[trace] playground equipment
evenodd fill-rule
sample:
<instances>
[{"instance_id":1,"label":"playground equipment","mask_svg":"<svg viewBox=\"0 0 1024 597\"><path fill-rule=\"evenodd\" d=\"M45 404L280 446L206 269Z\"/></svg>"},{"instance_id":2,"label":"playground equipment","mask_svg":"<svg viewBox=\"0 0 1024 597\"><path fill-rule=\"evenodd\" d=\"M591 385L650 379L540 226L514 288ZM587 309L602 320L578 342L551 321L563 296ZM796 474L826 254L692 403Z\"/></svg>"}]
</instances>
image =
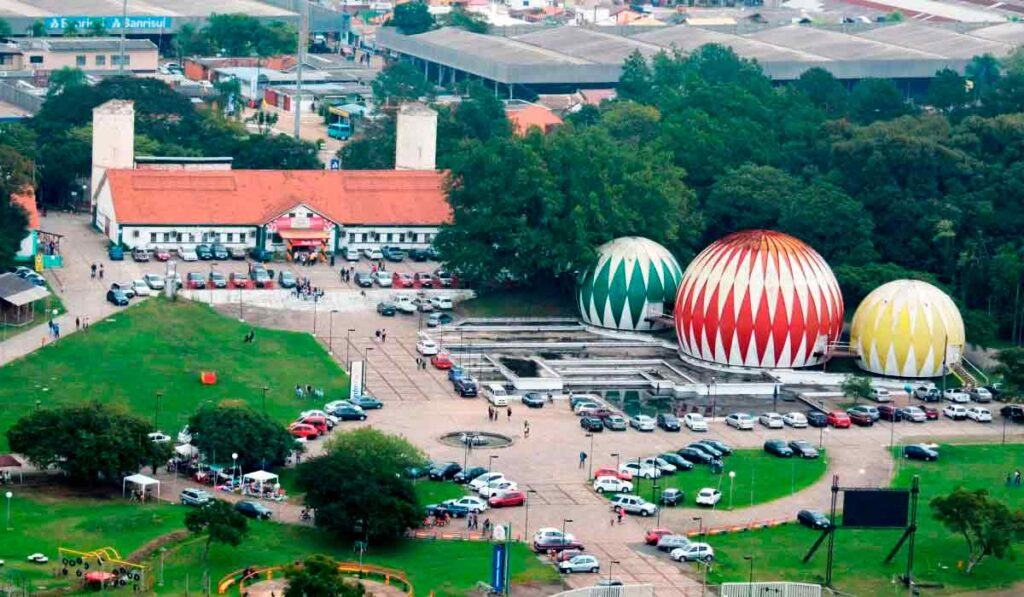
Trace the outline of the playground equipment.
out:
<instances>
[{"instance_id":1,"label":"playground equipment","mask_svg":"<svg viewBox=\"0 0 1024 597\"><path fill-rule=\"evenodd\" d=\"M403 571L377 566L355 562L338 562L338 569L343 575L380 582L388 586L396 586L406 593L410 597L414 595L413 586ZM244 591L243 585L272 579L276 576L283 576L286 565L261 568L248 568L234 571L223 577L217 584L217 595L226 595L234 588L233 594L242 595Z\"/></svg>"},{"instance_id":2,"label":"playground equipment","mask_svg":"<svg viewBox=\"0 0 1024 597\"><path fill-rule=\"evenodd\" d=\"M150 583L147 567L136 563L124 561L120 553L113 547L104 547L91 551L80 551L59 546L58 551L62 567L60 573L64 576L73 575L82 579L82 583L109 588L125 588L136 592L148 590Z\"/></svg>"}]
</instances>

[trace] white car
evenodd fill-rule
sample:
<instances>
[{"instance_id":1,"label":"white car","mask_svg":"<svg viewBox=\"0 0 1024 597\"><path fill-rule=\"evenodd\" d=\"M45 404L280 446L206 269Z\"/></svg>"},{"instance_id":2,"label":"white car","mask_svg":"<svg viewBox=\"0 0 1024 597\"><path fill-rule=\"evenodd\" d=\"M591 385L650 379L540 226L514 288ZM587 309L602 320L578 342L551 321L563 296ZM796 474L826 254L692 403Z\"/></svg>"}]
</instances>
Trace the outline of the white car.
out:
<instances>
[{"instance_id":1,"label":"white car","mask_svg":"<svg viewBox=\"0 0 1024 597\"><path fill-rule=\"evenodd\" d=\"M444 505L453 504L466 507L472 512L477 513L483 512L489 508L487 501L477 496L466 496L461 498L445 500L443 503Z\"/></svg>"},{"instance_id":2,"label":"white car","mask_svg":"<svg viewBox=\"0 0 1024 597\"><path fill-rule=\"evenodd\" d=\"M698 493L696 497L696 504L701 505L714 507L720 500L722 496L722 492L713 488L702 488Z\"/></svg>"},{"instance_id":3,"label":"white car","mask_svg":"<svg viewBox=\"0 0 1024 597\"><path fill-rule=\"evenodd\" d=\"M300 418L311 417L320 417L324 418L333 425L337 425L340 420L336 417L325 412L324 410L315 409L313 410L308 410L300 412Z\"/></svg>"},{"instance_id":4,"label":"white car","mask_svg":"<svg viewBox=\"0 0 1024 597\"><path fill-rule=\"evenodd\" d=\"M764 413L759 416L759 422L761 425L771 429L779 429L784 428L785 425L782 416L777 413L770 412L768 413Z\"/></svg>"},{"instance_id":5,"label":"white car","mask_svg":"<svg viewBox=\"0 0 1024 597\"><path fill-rule=\"evenodd\" d=\"M502 492L514 490L518 489L518 485L516 482L505 479L498 479L481 488L478 492L483 498L489 498Z\"/></svg>"},{"instance_id":6,"label":"white car","mask_svg":"<svg viewBox=\"0 0 1024 597\"><path fill-rule=\"evenodd\" d=\"M552 539L556 540L562 538L563 534L561 530L557 528L547 527L542 527L536 531L533 537L533 542L541 543ZM575 541L575 537L573 534L566 532L563 536L570 541Z\"/></svg>"},{"instance_id":7,"label":"white car","mask_svg":"<svg viewBox=\"0 0 1024 597\"><path fill-rule=\"evenodd\" d=\"M635 462L628 462L620 465L619 470L621 472L627 472L631 474L635 477L651 479L658 478L662 475L661 470L653 466Z\"/></svg>"},{"instance_id":8,"label":"white car","mask_svg":"<svg viewBox=\"0 0 1024 597\"><path fill-rule=\"evenodd\" d=\"M187 262L191 262L198 261L198 256L194 248L190 248L185 246L180 246L177 248L177 252L181 260Z\"/></svg>"},{"instance_id":9,"label":"white car","mask_svg":"<svg viewBox=\"0 0 1024 597\"><path fill-rule=\"evenodd\" d=\"M437 343L430 339L425 337L420 337L416 344L416 349L419 354L426 356L436 355L438 352L438 347Z\"/></svg>"},{"instance_id":10,"label":"white car","mask_svg":"<svg viewBox=\"0 0 1024 597\"><path fill-rule=\"evenodd\" d=\"M688 413L683 418L684 425L692 431L704 432L708 431L708 425L704 416L697 413Z\"/></svg>"},{"instance_id":11,"label":"white car","mask_svg":"<svg viewBox=\"0 0 1024 597\"><path fill-rule=\"evenodd\" d=\"M393 283L393 279L390 273L380 270L372 274L372 280L379 286L383 288L388 288L392 287Z\"/></svg>"},{"instance_id":12,"label":"white car","mask_svg":"<svg viewBox=\"0 0 1024 597\"><path fill-rule=\"evenodd\" d=\"M598 573L600 569L600 562L595 556L582 554L575 556L568 560L558 562L558 568L560 572L569 573L578 573L583 572Z\"/></svg>"},{"instance_id":13,"label":"white car","mask_svg":"<svg viewBox=\"0 0 1024 597\"><path fill-rule=\"evenodd\" d=\"M886 402L892 402L892 397L889 391L885 389L873 388L871 391L871 398L876 401L881 403Z\"/></svg>"},{"instance_id":14,"label":"white car","mask_svg":"<svg viewBox=\"0 0 1024 597\"><path fill-rule=\"evenodd\" d=\"M927 421L927 416L924 410L916 406L912 406L903 408L903 416L904 420L908 420L915 423L923 423Z\"/></svg>"},{"instance_id":15,"label":"white car","mask_svg":"<svg viewBox=\"0 0 1024 597\"><path fill-rule=\"evenodd\" d=\"M677 472L677 467L665 460L659 457L649 457L641 460L641 464L652 466L657 468L664 474L671 474Z\"/></svg>"},{"instance_id":16,"label":"white car","mask_svg":"<svg viewBox=\"0 0 1024 597\"><path fill-rule=\"evenodd\" d=\"M968 418L977 422L983 423L992 422L992 417L991 413L987 408L977 407L972 407L965 410Z\"/></svg>"},{"instance_id":17,"label":"white car","mask_svg":"<svg viewBox=\"0 0 1024 597\"><path fill-rule=\"evenodd\" d=\"M649 416L640 414L634 416L629 419L629 425L639 431L648 431L653 432L656 427L656 423L655 419Z\"/></svg>"},{"instance_id":18,"label":"white car","mask_svg":"<svg viewBox=\"0 0 1024 597\"><path fill-rule=\"evenodd\" d=\"M151 296L153 293L150 287L144 279L138 279L132 281L130 285L136 296Z\"/></svg>"},{"instance_id":19,"label":"white car","mask_svg":"<svg viewBox=\"0 0 1024 597\"><path fill-rule=\"evenodd\" d=\"M363 253L368 259L375 260L382 260L383 256L382 251L378 248L367 248L363 249Z\"/></svg>"},{"instance_id":20,"label":"white car","mask_svg":"<svg viewBox=\"0 0 1024 597\"><path fill-rule=\"evenodd\" d=\"M942 414L947 417L954 420L962 420L968 418L967 409L959 404L951 404L944 407L942 411Z\"/></svg>"},{"instance_id":21,"label":"white car","mask_svg":"<svg viewBox=\"0 0 1024 597\"><path fill-rule=\"evenodd\" d=\"M165 282L164 277L158 274L149 273L143 276L143 280L148 287L153 290L161 290L165 288Z\"/></svg>"},{"instance_id":22,"label":"white car","mask_svg":"<svg viewBox=\"0 0 1024 597\"><path fill-rule=\"evenodd\" d=\"M752 416L746 413L734 413L727 416L725 420L726 424L737 429L744 430L752 430L754 426L754 420Z\"/></svg>"},{"instance_id":23,"label":"white car","mask_svg":"<svg viewBox=\"0 0 1024 597\"><path fill-rule=\"evenodd\" d=\"M969 394L972 400L979 402L991 402L993 399L992 393L986 388L982 387L977 387L972 390Z\"/></svg>"},{"instance_id":24,"label":"white car","mask_svg":"<svg viewBox=\"0 0 1024 597\"><path fill-rule=\"evenodd\" d=\"M601 408L606 406L594 400L586 399L588 400L582 400L576 403L576 405L573 409L575 415L580 415L583 410L597 408Z\"/></svg>"},{"instance_id":25,"label":"white car","mask_svg":"<svg viewBox=\"0 0 1024 597\"><path fill-rule=\"evenodd\" d=\"M499 472L489 472L479 476L471 481L468 486L475 491L478 491L485 486L493 481L505 478L503 473Z\"/></svg>"},{"instance_id":26,"label":"white car","mask_svg":"<svg viewBox=\"0 0 1024 597\"><path fill-rule=\"evenodd\" d=\"M393 298L392 301L398 311L408 314L412 314L417 311L417 307L412 298L407 295L398 295Z\"/></svg>"},{"instance_id":27,"label":"white car","mask_svg":"<svg viewBox=\"0 0 1024 597\"><path fill-rule=\"evenodd\" d=\"M970 402L970 394L959 389L952 388L945 390L944 395L945 399L955 403L961 404Z\"/></svg>"},{"instance_id":28,"label":"white car","mask_svg":"<svg viewBox=\"0 0 1024 597\"><path fill-rule=\"evenodd\" d=\"M167 443L171 440L170 436L166 435L159 431L158 431L147 434L147 438L154 443Z\"/></svg>"},{"instance_id":29,"label":"white car","mask_svg":"<svg viewBox=\"0 0 1024 597\"><path fill-rule=\"evenodd\" d=\"M709 562L714 559L714 552L710 545L706 543L694 542L684 547L676 548L670 552L670 558L677 562L688 561L698 561Z\"/></svg>"},{"instance_id":30,"label":"white car","mask_svg":"<svg viewBox=\"0 0 1024 597\"><path fill-rule=\"evenodd\" d=\"M358 262L360 258L360 254L358 250L354 248L346 248L343 252L345 260L349 262Z\"/></svg>"},{"instance_id":31,"label":"white car","mask_svg":"<svg viewBox=\"0 0 1024 597\"><path fill-rule=\"evenodd\" d=\"M36 552L27 556L27 561L38 564L44 564L48 562L48 557L41 553Z\"/></svg>"},{"instance_id":32,"label":"white car","mask_svg":"<svg viewBox=\"0 0 1024 597\"><path fill-rule=\"evenodd\" d=\"M453 302L451 298L447 296L434 296L429 299L429 303L437 310L449 310L453 309Z\"/></svg>"},{"instance_id":33,"label":"white car","mask_svg":"<svg viewBox=\"0 0 1024 597\"><path fill-rule=\"evenodd\" d=\"M783 423L794 428L806 428L808 424L806 416L802 413L798 412L791 412L783 415L782 417Z\"/></svg>"},{"instance_id":34,"label":"white car","mask_svg":"<svg viewBox=\"0 0 1024 597\"><path fill-rule=\"evenodd\" d=\"M630 493L633 489L633 485L631 482L622 480L615 477L606 477L596 478L593 483L593 489L599 493L603 493L607 492L614 493Z\"/></svg>"}]
</instances>

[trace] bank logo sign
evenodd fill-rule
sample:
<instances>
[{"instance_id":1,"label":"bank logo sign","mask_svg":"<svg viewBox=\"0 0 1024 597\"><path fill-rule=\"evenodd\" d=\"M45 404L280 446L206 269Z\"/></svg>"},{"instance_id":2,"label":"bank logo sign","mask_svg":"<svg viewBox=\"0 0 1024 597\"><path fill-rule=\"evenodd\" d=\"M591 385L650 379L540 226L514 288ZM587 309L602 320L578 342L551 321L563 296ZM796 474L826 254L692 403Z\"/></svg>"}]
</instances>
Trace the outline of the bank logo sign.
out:
<instances>
[{"instance_id":1,"label":"bank logo sign","mask_svg":"<svg viewBox=\"0 0 1024 597\"><path fill-rule=\"evenodd\" d=\"M67 28L70 23L74 23L81 32L88 29L95 20L100 20L107 31L119 31L122 27L122 16L55 16L45 19L46 28L51 31L61 31ZM127 29L136 30L167 30L171 29L173 18L164 16L142 16L138 17L128 16L125 22Z\"/></svg>"}]
</instances>

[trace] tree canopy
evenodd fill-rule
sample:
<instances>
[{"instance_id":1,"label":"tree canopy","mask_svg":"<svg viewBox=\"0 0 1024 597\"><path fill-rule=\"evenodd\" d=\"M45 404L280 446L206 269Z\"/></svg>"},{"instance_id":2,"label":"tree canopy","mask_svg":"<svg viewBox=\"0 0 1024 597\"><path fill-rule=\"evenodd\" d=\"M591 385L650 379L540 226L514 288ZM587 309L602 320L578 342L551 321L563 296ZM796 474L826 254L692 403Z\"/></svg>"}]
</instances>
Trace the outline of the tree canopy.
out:
<instances>
[{"instance_id":1,"label":"tree canopy","mask_svg":"<svg viewBox=\"0 0 1024 597\"><path fill-rule=\"evenodd\" d=\"M356 581L346 581L338 569L338 562L329 556L317 554L308 558L300 564L294 564L285 569L285 573L288 583L284 593L284 597L362 597L366 593L363 585Z\"/></svg>"},{"instance_id":2,"label":"tree canopy","mask_svg":"<svg viewBox=\"0 0 1024 597\"><path fill-rule=\"evenodd\" d=\"M216 463L231 462L231 454L238 454L238 463L244 470L263 469L280 465L297 449L297 444L286 428L267 415L244 406L202 406L189 420L188 425L193 437L192 442L210 461Z\"/></svg>"},{"instance_id":3,"label":"tree canopy","mask_svg":"<svg viewBox=\"0 0 1024 597\"><path fill-rule=\"evenodd\" d=\"M209 573L209 552L213 542L234 547L238 546L249 532L248 521L246 517L237 511L231 503L217 499L213 499L200 507L190 509L185 513L184 523L189 532L198 537L205 537L203 553L204 582Z\"/></svg>"},{"instance_id":4,"label":"tree canopy","mask_svg":"<svg viewBox=\"0 0 1024 597\"><path fill-rule=\"evenodd\" d=\"M1021 510L1011 511L1006 505L989 495L987 490L967 490L963 488L958 488L948 495L935 497L930 502L934 518L942 523L948 530L961 536L966 544L967 552L967 563L965 571L969 575L984 558L991 556L1000 559L1011 557L1013 545L1024 539L1024 514Z\"/></svg>"},{"instance_id":5,"label":"tree canopy","mask_svg":"<svg viewBox=\"0 0 1024 597\"><path fill-rule=\"evenodd\" d=\"M193 24L184 24L175 37L175 42L178 52L183 56L221 54L232 57L247 57L251 55L266 56L294 53L296 49L298 36L297 31L293 25L278 21L267 23L247 14L229 13L231 14L212 14L207 20L207 25L197 30Z\"/></svg>"},{"instance_id":6,"label":"tree canopy","mask_svg":"<svg viewBox=\"0 0 1024 597\"><path fill-rule=\"evenodd\" d=\"M417 0L413 0L399 5L394 8L393 15L384 25L397 28L404 35L413 35L425 32L434 27L435 23L434 17L430 13L427 3Z\"/></svg>"}]
</instances>

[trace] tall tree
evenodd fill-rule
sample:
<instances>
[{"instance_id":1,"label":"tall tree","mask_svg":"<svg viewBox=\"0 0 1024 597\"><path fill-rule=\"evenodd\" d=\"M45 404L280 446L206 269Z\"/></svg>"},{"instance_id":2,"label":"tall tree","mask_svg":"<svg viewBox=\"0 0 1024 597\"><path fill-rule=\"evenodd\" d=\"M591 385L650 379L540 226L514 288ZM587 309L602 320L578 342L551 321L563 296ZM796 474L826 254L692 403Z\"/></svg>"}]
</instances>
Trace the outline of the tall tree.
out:
<instances>
[{"instance_id":1,"label":"tall tree","mask_svg":"<svg viewBox=\"0 0 1024 597\"><path fill-rule=\"evenodd\" d=\"M870 399L873 394L873 387L869 378L861 375L848 375L839 386L845 396L853 398L855 404L862 399Z\"/></svg>"},{"instance_id":2,"label":"tall tree","mask_svg":"<svg viewBox=\"0 0 1024 597\"><path fill-rule=\"evenodd\" d=\"M88 84L85 73L80 69L72 67L62 67L62 68L52 72L49 79L49 86L47 92L48 97L58 96L70 88L87 86Z\"/></svg>"},{"instance_id":3,"label":"tall tree","mask_svg":"<svg viewBox=\"0 0 1024 597\"><path fill-rule=\"evenodd\" d=\"M64 37L76 37L79 33L79 26L77 21L73 20L68 20L64 27L63 32Z\"/></svg>"},{"instance_id":4,"label":"tall tree","mask_svg":"<svg viewBox=\"0 0 1024 597\"><path fill-rule=\"evenodd\" d=\"M6 38L11 36L12 30L9 22L4 19L0 19L0 39Z\"/></svg>"},{"instance_id":5,"label":"tall tree","mask_svg":"<svg viewBox=\"0 0 1024 597\"><path fill-rule=\"evenodd\" d=\"M308 141L298 140L288 135L251 135L242 142L235 153L234 165L235 169L279 169L296 170L323 169L323 164L319 161L317 144Z\"/></svg>"},{"instance_id":6,"label":"tall tree","mask_svg":"<svg viewBox=\"0 0 1024 597\"><path fill-rule=\"evenodd\" d=\"M868 79L860 80L854 87L850 99L850 115L856 122L869 123L881 120L890 120L905 114L910 111L903 95L892 80L884 79Z\"/></svg>"},{"instance_id":7,"label":"tall tree","mask_svg":"<svg viewBox=\"0 0 1024 597\"><path fill-rule=\"evenodd\" d=\"M403 100L416 100L431 93L432 87L420 71L408 63L399 61L386 66L375 78L371 84L375 99L378 103L387 106L399 103Z\"/></svg>"},{"instance_id":8,"label":"tall tree","mask_svg":"<svg viewBox=\"0 0 1024 597\"><path fill-rule=\"evenodd\" d=\"M966 106L970 100L970 95L967 80L956 72L950 69L944 69L937 72L934 78L930 81L927 95L925 101L936 108L948 112Z\"/></svg>"},{"instance_id":9,"label":"tall tree","mask_svg":"<svg viewBox=\"0 0 1024 597\"><path fill-rule=\"evenodd\" d=\"M1024 347L1008 347L1000 350L997 356L998 364L994 372L1001 376L1005 391L1008 396L1014 396L1019 400L1024 394Z\"/></svg>"},{"instance_id":10,"label":"tall tree","mask_svg":"<svg viewBox=\"0 0 1024 597\"><path fill-rule=\"evenodd\" d=\"M433 15L430 14L427 4L418 0L413 0L399 5L394 8L393 15L385 25L395 27L402 33L406 35L413 35L425 32L431 29L435 24Z\"/></svg>"},{"instance_id":11,"label":"tall tree","mask_svg":"<svg viewBox=\"0 0 1024 597\"><path fill-rule=\"evenodd\" d=\"M213 542L233 547L237 547L249 532L248 521L246 517L237 511L231 503L216 498L198 508L190 509L186 512L184 522L186 528L195 536L205 538L202 560L204 569L202 586L206 586L209 575L209 553Z\"/></svg>"},{"instance_id":12,"label":"tall tree","mask_svg":"<svg viewBox=\"0 0 1024 597\"><path fill-rule=\"evenodd\" d=\"M30 35L33 37L44 37L46 34L46 29L45 24L41 21L37 20L32 23L29 29Z\"/></svg>"},{"instance_id":13,"label":"tall tree","mask_svg":"<svg viewBox=\"0 0 1024 597\"><path fill-rule=\"evenodd\" d=\"M825 181L816 180L809 185L805 185L784 204L778 223L778 228L799 238L813 247L832 265L845 263L860 264L872 262L877 257L873 244L874 223L862 204L851 197L841 189Z\"/></svg>"},{"instance_id":14,"label":"tall tree","mask_svg":"<svg viewBox=\"0 0 1024 597\"><path fill-rule=\"evenodd\" d=\"M719 177L711 188L704 206L708 225L707 234L709 239L713 240L730 233L742 230L765 228L769 229L776 228L784 208L801 186L798 180L777 168L747 164L730 171Z\"/></svg>"},{"instance_id":15,"label":"tall tree","mask_svg":"<svg viewBox=\"0 0 1024 597\"><path fill-rule=\"evenodd\" d=\"M323 555L313 555L305 560L300 564L294 564L285 569L285 573L288 583L284 593L284 597L362 597L365 593L365 588L361 583L354 581L350 582L345 580L338 568L339 563L329 556Z\"/></svg>"},{"instance_id":16,"label":"tall tree","mask_svg":"<svg viewBox=\"0 0 1024 597\"><path fill-rule=\"evenodd\" d=\"M619 99L632 100L643 103L649 103L651 98L652 72L647 60L639 51L634 49L627 57L623 65L618 86L616 92Z\"/></svg>"},{"instance_id":17,"label":"tall tree","mask_svg":"<svg viewBox=\"0 0 1024 597\"><path fill-rule=\"evenodd\" d=\"M188 421L193 438L192 442L211 462L227 462L233 453L238 453L238 464L245 469L268 468L284 464L285 460L298 448L296 442L285 427L267 415L242 406L207 406L199 409Z\"/></svg>"},{"instance_id":18,"label":"tall tree","mask_svg":"<svg viewBox=\"0 0 1024 597\"><path fill-rule=\"evenodd\" d=\"M999 60L990 54L985 54L980 56L976 56L971 59L965 68L965 76L970 81L974 95L978 97L985 93L998 82L1001 76Z\"/></svg>"},{"instance_id":19,"label":"tall tree","mask_svg":"<svg viewBox=\"0 0 1024 597\"><path fill-rule=\"evenodd\" d=\"M830 118L841 117L846 111L848 100L848 94L843 84L830 72L818 66L805 71L792 85L804 94L814 106L821 110Z\"/></svg>"},{"instance_id":20,"label":"tall tree","mask_svg":"<svg viewBox=\"0 0 1024 597\"><path fill-rule=\"evenodd\" d=\"M964 539L967 549L967 564L965 572L970 575L976 566L987 557L991 556L1000 559L1012 557L1012 549L1014 544L1024 540L1024 514L1021 510L1011 511L1005 504L990 496L987 490L981 489L972 491L957 487L950 495L934 497L930 503L934 518L939 521L950 531L959 535Z\"/></svg>"}]
</instances>

